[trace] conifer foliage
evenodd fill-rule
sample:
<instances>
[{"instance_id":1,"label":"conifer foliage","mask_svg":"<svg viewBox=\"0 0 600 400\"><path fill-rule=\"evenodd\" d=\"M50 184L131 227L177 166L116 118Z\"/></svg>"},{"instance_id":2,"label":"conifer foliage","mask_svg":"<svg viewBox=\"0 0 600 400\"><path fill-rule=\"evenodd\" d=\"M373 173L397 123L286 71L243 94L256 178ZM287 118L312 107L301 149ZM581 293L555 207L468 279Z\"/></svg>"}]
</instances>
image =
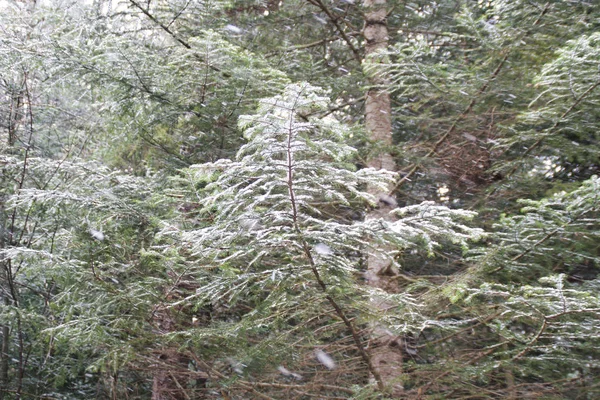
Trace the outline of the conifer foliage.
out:
<instances>
[{"instance_id":1,"label":"conifer foliage","mask_svg":"<svg viewBox=\"0 0 600 400\"><path fill-rule=\"evenodd\" d=\"M366 184L384 187L394 173L368 168L357 170L348 160L355 150L343 142L349 130L332 118L306 117L311 113L327 106L328 100L322 90L306 84L288 85L282 95L260 101L256 114L240 117L240 125L248 142L240 150L235 161L225 160L190 167L186 172L195 186L205 186L197 193L202 205L200 215L211 224L196 230L180 232L182 245L194 260L196 292L176 303L189 302L198 310L211 310L211 318L196 330L182 333L198 344L220 346L213 352L220 358L230 357L249 368L235 371L245 377L284 368L302 376L307 390L315 390L325 371L341 369L332 382L354 379L348 364L359 362L353 368L363 372L362 379L353 382L357 388L368 386L366 377L373 372L367 348L367 321L387 317L374 310L368 311L367 297L384 296L361 285L362 255L368 246L393 244L397 251L387 255L392 259L400 252L412 247L433 248L437 237L446 237L462 244L482 232L461 224L460 220L472 217L474 213L452 210L427 203L393 211L402 217L398 221L364 220L358 212L366 205L375 206L377 199L365 191ZM394 308L410 310L417 306L409 296L392 296L387 299ZM321 366L307 364L306 357L314 351ZM355 210L349 218L335 217L340 209ZM170 226L163 234L171 236L175 233ZM416 324L408 318L405 323Z\"/></svg>"},{"instance_id":2,"label":"conifer foliage","mask_svg":"<svg viewBox=\"0 0 600 400\"><path fill-rule=\"evenodd\" d=\"M600 7L595 1L525 0L304 1L188 0L2 0L0 8L0 399L190 400L195 399L540 399L592 399L600 397L599 179Z\"/></svg>"}]
</instances>

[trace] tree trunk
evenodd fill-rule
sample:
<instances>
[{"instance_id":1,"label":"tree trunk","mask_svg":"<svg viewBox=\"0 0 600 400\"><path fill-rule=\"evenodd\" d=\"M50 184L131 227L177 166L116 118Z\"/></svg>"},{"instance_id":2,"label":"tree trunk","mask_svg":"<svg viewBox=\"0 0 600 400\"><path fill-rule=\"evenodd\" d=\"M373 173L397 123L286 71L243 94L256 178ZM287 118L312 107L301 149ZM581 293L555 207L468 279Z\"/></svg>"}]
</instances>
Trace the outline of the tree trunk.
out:
<instances>
[{"instance_id":1,"label":"tree trunk","mask_svg":"<svg viewBox=\"0 0 600 400\"><path fill-rule=\"evenodd\" d=\"M370 88L367 93L365 103L365 123L370 138L376 145L377 150L369 159L367 163L369 167L380 169L395 170L395 162L387 148L392 145L391 104L389 94L386 90L387 81L384 76L372 75L369 84ZM402 341L382 326L374 325L370 355L373 366L379 374L386 388L393 397L400 397L404 389L401 383L403 368ZM365 25L364 30L366 63L376 63L379 56L377 52L386 50L388 43L387 15L386 0L364 0L363 5L365 9ZM394 276L391 260L386 255L388 249L383 248L381 252L372 252L368 254L366 278L370 286L390 292L397 292L398 288L397 281ZM396 206L385 196L385 202L380 201L378 208L369 213L368 218L381 218L392 220L389 211ZM374 308L383 313L390 306L380 299L374 298L372 302ZM392 188L391 185L387 193L380 193L374 188L367 188L374 196L389 195Z\"/></svg>"},{"instance_id":2,"label":"tree trunk","mask_svg":"<svg viewBox=\"0 0 600 400\"><path fill-rule=\"evenodd\" d=\"M8 389L9 378L8 374L9 366L9 355L10 331L8 326L4 325L2 327L2 340L1 344L0 365L0 400L4 399Z\"/></svg>"},{"instance_id":3,"label":"tree trunk","mask_svg":"<svg viewBox=\"0 0 600 400\"><path fill-rule=\"evenodd\" d=\"M0 347L0 400L2 400L6 397L9 383L9 356L10 334L10 329L8 325L2 325L1 328L2 337ZM10 304L8 296L9 290L7 286L8 284L9 265L4 255L0 255L0 295L5 306L9 306ZM7 234L7 221L5 208L6 196L2 195L0 198L0 251L5 249L8 241ZM8 145L12 147L11 139L9 130L9 141ZM6 185L5 179L1 179L0 184Z\"/></svg>"},{"instance_id":4,"label":"tree trunk","mask_svg":"<svg viewBox=\"0 0 600 400\"><path fill-rule=\"evenodd\" d=\"M2 337L0 348L0 400L6 397L9 384L9 357L10 335L10 327L7 325L2 325L1 329ZM0 257L0 283L1 287L0 294L5 307L10 305L8 284L10 271L10 265L2 254ZM0 199L0 250L5 250L7 243L7 221L4 206L6 199L3 195ZM6 184L3 178L1 184Z\"/></svg>"}]
</instances>

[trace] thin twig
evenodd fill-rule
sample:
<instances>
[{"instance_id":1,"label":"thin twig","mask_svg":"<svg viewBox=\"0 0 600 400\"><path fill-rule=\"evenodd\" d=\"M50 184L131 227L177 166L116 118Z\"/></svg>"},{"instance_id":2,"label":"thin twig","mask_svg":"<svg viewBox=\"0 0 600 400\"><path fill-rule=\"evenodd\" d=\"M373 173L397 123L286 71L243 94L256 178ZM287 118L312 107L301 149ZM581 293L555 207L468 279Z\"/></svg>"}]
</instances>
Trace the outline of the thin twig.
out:
<instances>
[{"instance_id":1,"label":"thin twig","mask_svg":"<svg viewBox=\"0 0 600 400\"><path fill-rule=\"evenodd\" d=\"M472 329L480 325L485 324L489 321L499 316L502 313L498 312L489 316L473 325L467 327L461 330L459 330L439 339L426 343L422 345L415 346L416 349L421 349L433 345L444 342L467 331Z\"/></svg>"},{"instance_id":2,"label":"thin twig","mask_svg":"<svg viewBox=\"0 0 600 400\"><path fill-rule=\"evenodd\" d=\"M486 91L490 84L499 74L507 60L511 51L507 51L499 64L491 75L477 92L467 107L454 121L448 130L438 139L434 145L426 155L426 158L431 156L437 152L439 148L448 138L453 133L454 133L458 125L473 109L476 103L479 101L479 97ZM398 182L393 188L392 193L402 186L407 181L409 181L411 176L419 169L421 165L416 163L411 166L409 170Z\"/></svg>"},{"instance_id":3,"label":"thin twig","mask_svg":"<svg viewBox=\"0 0 600 400\"><path fill-rule=\"evenodd\" d=\"M320 0L307 0L310 4L314 5L323 11L328 17L342 38L346 43L351 50L353 54L356 61L360 64L362 64L362 58L359 52L356 48L352 43L348 35L340 25L338 21L339 18L335 17L326 5Z\"/></svg>"},{"instance_id":4,"label":"thin twig","mask_svg":"<svg viewBox=\"0 0 600 400\"><path fill-rule=\"evenodd\" d=\"M460 122L472 111L480 96L486 91L490 84L499 74L511 53L514 47L509 48L499 64L491 75L477 92L468 106L455 120L451 126L434 145L432 149L427 153L425 157L429 157L436 153L440 146L455 130L459 122ZM411 176L419 169L421 165L417 163L414 163L398 182L392 191L392 193L402 186L407 181L409 181ZM537 26L548 11L549 9L549 3L546 3L541 13L533 24L533 26ZM514 43L520 43L523 38L518 39L520 40L515 40ZM527 31L521 36L525 36L531 32Z\"/></svg>"},{"instance_id":5,"label":"thin twig","mask_svg":"<svg viewBox=\"0 0 600 400\"><path fill-rule=\"evenodd\" d=\"M188 49L192 49L192 46L185 40L180 37L167 26L161 22L145 8L140 5L139 3L134 0L129 0L131 4L135 6L138 9L145 15L153 22L166 32L172 37L179 43ZM221 73L221 69L213 65L208 66L213 70ZM224 76L229 77L230 75L225 73Z\"/></svg>"},{"instance_id":6,"label":"thin twig","mask_svg":"<svg viewBox=\"0 0 600 400\"><path fill-rule=\"evenodd\" d=\"M503 346L509 342L506 341L492 346L485 351L477 355L477 356L462 364L463 366L471 365L475 363L481 359L491 354L499 347ZM421 399L423 394L437 381L442 378L452 373L450 369L432 379L431 381L417 389L418 395L417 399Z\"/></svg>"},{"instance_id":7,"label":"thin twig","mask_svg":"<svg viewBox=\"0 0 600 400\"><path fill-rule=\"evenodd\" d=\"M309 246L303 235L299 225L294 183L294 161L293 138L295 130L293 129L294 117L294 113L290 112L288 131L287 152L287 161L288 177L287 181L289 198L292 211L292 219L294 228L297 233L304 252L312 272L319 287L324 294L326 299L334 309L339 318L342 320L350 332L359 353L376 381L378 389L383 393L386 389L380 374L374 366L352 322L346 315L341 307L329 293L328 286L324 281L318 269ZM296 104L294 104L292 110L296 109Z\"/></svg>"}]
</instances>

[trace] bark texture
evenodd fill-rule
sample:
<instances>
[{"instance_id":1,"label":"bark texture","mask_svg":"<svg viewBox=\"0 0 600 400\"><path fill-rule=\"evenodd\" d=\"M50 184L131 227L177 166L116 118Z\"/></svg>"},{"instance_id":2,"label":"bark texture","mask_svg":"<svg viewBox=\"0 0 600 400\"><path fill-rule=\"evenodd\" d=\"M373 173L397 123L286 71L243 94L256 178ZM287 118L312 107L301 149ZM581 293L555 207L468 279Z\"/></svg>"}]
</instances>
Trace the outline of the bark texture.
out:
<instances>
[{"instance_id":1,"label":"bark texture","mask_svg":"<svg viewBox=\"0 0 600 400\"><path fill-rule=\"evenodd\" d=\"M369 167L395 171L395 161L387 149L392 143L391 103L389 94L386 90L387 81L384 76L372 75L369 83L370 88L367 93L365 103L365 124L371 140L376 144L377 151L373 154L367 162ZM379 374L390 395L396 398L402 396L403 388L401 382L403 370L403 363L402 340L383 327L374 325L370 354L373 366ZM365 9L365 23L364 30L366 63L376 63L382 55L377 53L384 50L388 47L388 36L386 0L364 0L363 5ZM382 252L369 252L365 277L370 286L389 292L398 292L397 283L391 261L386 253L393 249L382 249ZM390 220L389 211L396 206L389 202L379 202L379 207L371 212L366 218L382 218ZM391 306L379 298L373 298L372 305L382 313ZM389 193L378 193L378 189L367 188L374 196L389 195Z\"/></svg>"}]
</instances>

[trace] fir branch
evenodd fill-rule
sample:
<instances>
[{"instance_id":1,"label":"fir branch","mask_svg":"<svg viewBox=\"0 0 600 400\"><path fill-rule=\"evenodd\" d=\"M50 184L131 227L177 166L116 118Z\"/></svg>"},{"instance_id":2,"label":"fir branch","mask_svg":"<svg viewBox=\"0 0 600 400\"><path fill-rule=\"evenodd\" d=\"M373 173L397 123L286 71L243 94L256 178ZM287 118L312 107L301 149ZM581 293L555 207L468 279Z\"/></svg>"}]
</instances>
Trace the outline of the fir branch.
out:
<instances>
[{"instance_id":1,"label":"fir branch","mask_svg":"<svg viewBox=\"0 0 600 400\"><path fill-rule=\"evenodd\" d=\"M430 157L436 153L441 145L447 140L456 129L459 123L470 114L480 97L485 93L492 82L497 78L515 47L515 45L503 50L504 55L495 69L482 86L477 91L473 98L466 108L454 120L452 124L440 138L435 143L425 156L426 158ZM393 189L390 193L394 193L418 171L421 166L419 163L415 163L408 167L406 172L400 172L402 177L395 185ZM550 3L548 2L544 7L536 20L533 24L534 27L540 24L541 20L545 16L549 9ZM513 42L518 43L522 41L527 35L532 33L529 30Z\"/></svg>"},{"instance_id":2,"label":"fir branch","mask_svg":"<svg viewBox=\"0 0 600 400\"><path fill-rule=\"evenodd\" d=\"M352 52L356 61L360 64L362 64L362 58L360 54L350 39L348 35L338 21L339 19L333 15L330 9L324 4L322 0L305 0L322 10L328 17L329 21L333 24L335 28L346 43Z\"/></svg>"}]
</instances>

